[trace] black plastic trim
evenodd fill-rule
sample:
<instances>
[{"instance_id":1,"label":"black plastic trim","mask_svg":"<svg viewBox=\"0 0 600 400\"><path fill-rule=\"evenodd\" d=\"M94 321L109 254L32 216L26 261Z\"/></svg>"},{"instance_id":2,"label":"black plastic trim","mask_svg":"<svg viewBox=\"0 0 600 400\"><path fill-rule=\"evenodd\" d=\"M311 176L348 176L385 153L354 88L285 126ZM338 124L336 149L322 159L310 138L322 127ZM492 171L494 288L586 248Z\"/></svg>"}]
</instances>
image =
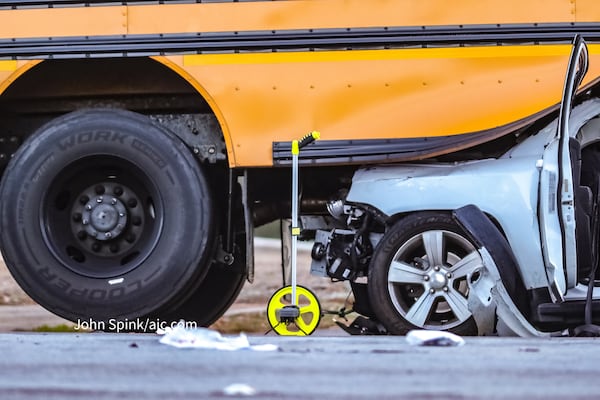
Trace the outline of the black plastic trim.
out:
<instances>
[{"instance_id":1,"label":"black plastic trim","mask_svg":"<svg viewBox=\"0 0 600 400\"><path fill-rule=\"evenodd\" d=\"M345 140L320 140L306 147L299 155L299 165L338 165L400 162L421 160L466 149L498 138L521 129L546 116L558 110L558 104L525 118L499 127L475 132L453 135L432 137L408 138ZM286 166L291 165L291 142L273 142L273 162L275 166ZM377 136L375 132L368 136Z\"/></svg>"},{"instance_id":2,"label":"black plastic trim","mask_svg":"<svg viewBox=\"0 0 600 400\"><path fill-rule=\"evenodd\" d=\"M518 263L507 240L500 231L488 217L475 205L468 205L453 211L453 217L478 248L485 248L493 259L501 278L503 284L509 296L524 317L528 319L531 314L531 304L527 290L520 275Z\"/></svg>"},{"instance_id":3,"label":"black plastic trim","mask_svg":"<svg viewBox=\"0 0 600 400\"><path fill-rule=\"evenodd\" d=\"M64 7L68 6L75 7L104 6L114 6L142 4L156 5L159 4L183 4L206 3L216 3L239 2L240 0L131 0L120 1L110 0L92 0L88 1L76 0L55 0L51 1L29 0L19 0L17 1L0 1L0 8L10 8L14 9L27 8L47 8ZM265 1L263 0L241 0L242 1Z\"/></svg>"},{"instance_id":4,"label":"black plastic trim","mask_svg":"<svg viewBox=\"0 0 600 400\"><path fill-rule=\"evenodd\" d=\"M143 56L167 54L229 52L311 51L316 50L352 50L413 47L431 47L547 43L570 43L576 33L580 33L589 43L600 42L600 23L573 23L569 24L494 25L439 26L429 27L396 27L300 30L227 32L221 33L207 32L191 33L77 37L23 38L0 40L0 58L25 59L132 56Z\"/></svg>"},{"instance_id":5,"label":"black plastic trim","mask_svg":"<svg viewBox=\"0 0 600 400\"><path fill-rule=\"evenodd\" d=\"M542 303L537 306L537 311L535 315L535 319L537 323L547 327L552 327L555 329L563 329L568 326L572 328L584 323L586 301L582 300L576 301L566 301L562 303ZM600 300L593 300L592 307L593 323L600 323Z\"/></svg>"}]
</instances>

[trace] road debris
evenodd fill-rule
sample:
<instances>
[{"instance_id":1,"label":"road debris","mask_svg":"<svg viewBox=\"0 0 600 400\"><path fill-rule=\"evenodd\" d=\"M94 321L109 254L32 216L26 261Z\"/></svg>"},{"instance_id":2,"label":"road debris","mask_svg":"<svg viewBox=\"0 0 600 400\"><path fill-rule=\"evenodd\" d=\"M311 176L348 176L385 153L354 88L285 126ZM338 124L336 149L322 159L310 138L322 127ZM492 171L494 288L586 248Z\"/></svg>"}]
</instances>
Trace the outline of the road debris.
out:
<instances>
[{"instance_id":1,"label":"road debris","mask_svg":"<svg viewBox=\"0 0 600 400\"><path fill-rule=\"evenodd\" d=\"M466 342L461 337L452 333L446 331L426 330L410 330L406 336L406 340L410 345L419 346L439 346L443 347L454 346L462 346Z\"/></svg>"},{"instance_id":2,"label":"road debris","mask_svg":"<svg viewBox=\"0 0 600 400\"><path fill-rule=\"evenodd\" d=\"M163 334L160 340L160 343L180 348L197 348L223 350L231 351L238 350L269 351L273 351L278 350L278 346L272 344L254 345L250 345L247 337L244 333L240 333L239 336L223 336L217 331L206 328L186 328L184 324L178 324L174 328L161 331L156 333Z\"/></svg>"},{"instance_id":3,"label":"road debris","mask_svg":"<svg viewBox=\"0 0 600 400\"><path fill-rule=\"evenodd\" d=\"M223 389L223 394L227 396L253 396L257 393L256 389L246 384L242 383L234 383L229 385Z\"/></svg>"}]
</instances>

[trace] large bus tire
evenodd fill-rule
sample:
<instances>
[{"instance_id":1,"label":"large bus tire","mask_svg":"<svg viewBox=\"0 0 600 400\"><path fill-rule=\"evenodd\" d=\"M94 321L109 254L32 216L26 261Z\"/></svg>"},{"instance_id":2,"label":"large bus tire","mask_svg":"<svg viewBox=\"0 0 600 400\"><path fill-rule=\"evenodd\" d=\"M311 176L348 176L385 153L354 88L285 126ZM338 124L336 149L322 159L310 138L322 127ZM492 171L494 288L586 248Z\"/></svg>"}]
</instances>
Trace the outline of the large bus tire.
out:
<instances>
[{"instance_id":1,"label":"large bus tire","mask_svg":"<svg viewBox=\"0 0 600 400\"><path fill-rule=\"evenodd\" d=\"M167 313L160 314L157 319L161 321L168 322L171 326L178 321L183 320L190 322L195 322L197 326L208 327L219 319L229 308L237 298L246 280L246 274L242 273L237 266L226 266L215 263L211 268L206 276L200 285L184 303Z\"/></svg>"},{"instance_id":2,"label":"large bus tire","mask_svg":"<svg viewBox=\"0 0 600 400\"><path fill-rule=\"evenodd\" d=\"M111 109L95 109L74 112L51 121L29 137L9 164L0 187L0 244L5 261L12 275L29 296L48 310L69 320L129 320L155 315L183 302L198 286L207 273L213 234L212 207L208 184L202 170L184 144L172 133L150 121L147 117L127 111Z\"/></svg>"}]
</instances>

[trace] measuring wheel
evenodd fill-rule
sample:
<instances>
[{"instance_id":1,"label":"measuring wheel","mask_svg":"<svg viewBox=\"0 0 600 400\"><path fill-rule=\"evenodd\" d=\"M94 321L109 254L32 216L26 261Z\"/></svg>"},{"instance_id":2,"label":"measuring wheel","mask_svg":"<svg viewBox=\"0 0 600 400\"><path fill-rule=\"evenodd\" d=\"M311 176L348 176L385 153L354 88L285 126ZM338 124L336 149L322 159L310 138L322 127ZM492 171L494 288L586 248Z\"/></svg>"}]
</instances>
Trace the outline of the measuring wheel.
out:
<instances>
[{"instance_id":1,"label":"measuring wheel","mask_svg":"<svg viewBox=\"0 0 600 400\"><path fill-rule=\"evenodd\" d=\"M303 336L310 335L316 328L320 320L321 310L319 303L314 293L304 287L297 285L296 281L297 253L297 241L301 231L298 222L298 207L299 203L298 186L299 165L298 160L300 149L317 140L320 136L319 132L314 131L299 140L292 140L292 165L291 232L291 285L279 289L270 299L267 307L268 319L270 325L277 334L291 336Z\"/></svg>"},{"instance_id":2,"label":"measuring wheel","mask_svg":"<svg viewBox=\"0 0 600 400\"><path fill-rule=\"evenodd\" d=\"M292 286L286 286L281 288L273 294L268 303L267 311L269 323L271 327L277 334L285 336L306 336L312 334L319 324L321 316L321 307L315 294L307 288L297 285L296 288L296 302L291 302Z\"/></svg>"}]
</instances>

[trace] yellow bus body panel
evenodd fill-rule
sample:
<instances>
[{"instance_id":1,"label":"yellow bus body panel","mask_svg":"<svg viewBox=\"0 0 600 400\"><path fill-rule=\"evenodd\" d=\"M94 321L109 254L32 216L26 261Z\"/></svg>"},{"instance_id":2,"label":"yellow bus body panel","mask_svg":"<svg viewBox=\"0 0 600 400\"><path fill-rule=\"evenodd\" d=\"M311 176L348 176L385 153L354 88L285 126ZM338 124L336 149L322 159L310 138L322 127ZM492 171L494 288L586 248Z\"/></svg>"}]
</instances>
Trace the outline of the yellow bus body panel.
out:
<instances>
[{"instance_id":1,"label":"yellow bus body panel","mask_svg":"<svg viewBox=\"0 0 600 400\"><path fill-rule=\"evenodd\" d=\"M291 140L313 130L319 130L327 140L347 139L425 137L460 134L494 128L528 116L559 102L570 45L534 45L529 46L514 46L289 53L203 55L183 56L183 66L195 80L202 83L218 110L230 147L230 162L232 166L264 166L272 164L271 156L272 142ZM600 76L600 45L591 45L590 77Z\"/></svg>"},{"instance_id":2,"label":"yellow bus body panel","mask_svg":"<svg viewBox=\"0 0 600 400\"><path fill-rule=\"evenodd\" d=\"M445 25L548 22L574 22L576 12L575 3L569 0L509 0L504 2L485 0L461 0L460 7L445 0L302 0L300 1L278 1L204 4L200 7L193 5L169 5L160 10L155 7L131 7L129 11L130 21L130 33L140 34L158 32L172 33L181 32L183 28L193 32L200 31L236 31L335 28L386 26ZM583 18L598 17L598 9Z\"/></svg>"},{"instance_id":3,"label":"yellow bus body panel","mask_svg":"<svg viewBox=\"0 0 600 400\"><path fill-rule=\"evenodd\" d=\"M461 0L460 4L439 0L291 0L287 1L270 1L181 4L78 7L0 10L0 36L8 38L167 33L236 31L394 26L421 26L446 25L490 24L600 21L600 11L596 0Z\"/></svg>"},{"instance_id":4,"label":"yellow bus body panel","mask_svg":"<svg viewBox=\"0 0 600 400\"><path fill-rule=\"evenodd\" d=\"M326 140L425 137L460 134L494 128L531 115L559 102L570 46L566 44L540 44L498 45L322 51L293 51L161 56L153 57L177 72L202 94L214 111L224 131L231 167L272 166L272 143L296 138L318 129ZM597 0L464 0L459 3L442 0L291 0L285 1L229 2L222 3L121 5L0 10L0 38L32 38L230 32L382 27L402 27L591 22L600 21L600 7ZM0 92L38 61L8 61L0 61ZM591 44L590 69L586 83L600 75L600 44Z\"/></svg>"}]
</instances>

